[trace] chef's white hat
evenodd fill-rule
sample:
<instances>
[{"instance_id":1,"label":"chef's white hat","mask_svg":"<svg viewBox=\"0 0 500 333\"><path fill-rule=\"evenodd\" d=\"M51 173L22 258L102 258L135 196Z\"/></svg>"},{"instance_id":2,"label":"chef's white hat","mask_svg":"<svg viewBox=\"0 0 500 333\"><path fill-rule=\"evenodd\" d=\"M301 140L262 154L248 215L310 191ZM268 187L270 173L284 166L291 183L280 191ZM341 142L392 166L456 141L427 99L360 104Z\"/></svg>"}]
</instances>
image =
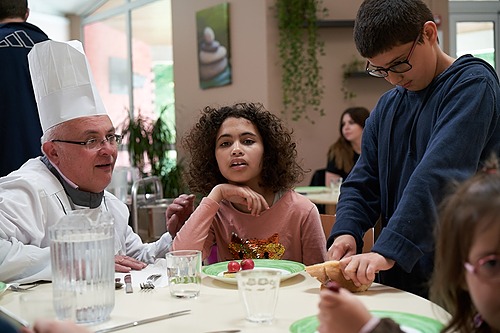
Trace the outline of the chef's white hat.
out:
<instances>
[{"instance_id":1,"label":"chef's white hat","mask_svg":"<svg viewBox=\"0 0 500 333\"><path fill-rule=\"evenodd\" d=\"M76 118L107 114L103 103L95 85L88 62L84 53L81 42L75 40L67 42L61 42L49 40L37 43L29 53L28 58L33 87L38 108L39 116L43 132L52 127L63 122Z\"/></svg>"}]
</instances>

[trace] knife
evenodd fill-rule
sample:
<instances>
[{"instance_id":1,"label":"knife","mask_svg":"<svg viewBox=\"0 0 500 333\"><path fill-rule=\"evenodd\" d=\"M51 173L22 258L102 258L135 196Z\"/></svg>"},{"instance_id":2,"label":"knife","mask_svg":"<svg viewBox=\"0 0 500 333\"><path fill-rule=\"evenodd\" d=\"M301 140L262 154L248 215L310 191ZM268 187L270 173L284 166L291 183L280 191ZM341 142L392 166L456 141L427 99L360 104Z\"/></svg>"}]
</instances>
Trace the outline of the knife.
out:
<instances>
[{"instance_id":1,"label":"knife","mask_svg":"<svg viewBox=\"0 0 500 333\"><path fill-rule=\"evenodd\" d=\"M149 323L166 319L184 315L189 313L192 310L182 310L184 311L180 311L167 314L155 317L140 320L123 324L111 327L98 330L93 333L105 333L112 332L140 325Z\"/></svg>"}]
</instances>

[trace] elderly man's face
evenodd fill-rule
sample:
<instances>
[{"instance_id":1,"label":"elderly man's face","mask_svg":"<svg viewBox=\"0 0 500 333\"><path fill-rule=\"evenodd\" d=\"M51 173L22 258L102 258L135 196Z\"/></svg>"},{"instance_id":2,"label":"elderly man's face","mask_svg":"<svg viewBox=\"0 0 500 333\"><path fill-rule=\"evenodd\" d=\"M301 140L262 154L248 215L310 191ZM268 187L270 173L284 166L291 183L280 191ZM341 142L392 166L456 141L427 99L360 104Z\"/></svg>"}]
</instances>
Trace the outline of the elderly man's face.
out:
<instances>
[{"instance_id":1,"label":"elderly man's face","mask_svg":"<svg viewBox=\"0 0 500 333\"><path fill-rule=\"evenodd\" d=\"M102 191L108 186L111 181L112 174L117 155L117 145L106 142L102 142L97 148L90 150L87 146L62 142L46 142L43 147L45 153L49 158L69 180L78 185L80 190L98 193ZM62 130L58 134L57 140L84 142L91 139L96 139L100 142L105 139L107 135L114 134L115 130L108 116L103 115L80 118L68 121L62 126Z\"/></svg>"}]
</instances>

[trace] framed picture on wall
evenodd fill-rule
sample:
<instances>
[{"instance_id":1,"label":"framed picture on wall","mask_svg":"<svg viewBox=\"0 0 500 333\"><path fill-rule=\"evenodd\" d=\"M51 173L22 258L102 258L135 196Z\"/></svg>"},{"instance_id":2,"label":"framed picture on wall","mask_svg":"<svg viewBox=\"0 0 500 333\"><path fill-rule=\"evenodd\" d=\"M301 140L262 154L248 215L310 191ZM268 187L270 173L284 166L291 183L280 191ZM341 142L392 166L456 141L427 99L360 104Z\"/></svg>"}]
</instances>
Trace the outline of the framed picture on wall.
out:
<instances>
[{"instance_id":1,"label":"framed picture on wall","mask_svg":"<svg viewBox=\"0 0 500 333\"><path fill-rule=\"evenodd\" d=\"M232 82L231 68L230 64L229 31L229 3L224 3L196 12L198 51L198 63L200 88L205 89L227 85Z\"/></svg>"}]
</instances>

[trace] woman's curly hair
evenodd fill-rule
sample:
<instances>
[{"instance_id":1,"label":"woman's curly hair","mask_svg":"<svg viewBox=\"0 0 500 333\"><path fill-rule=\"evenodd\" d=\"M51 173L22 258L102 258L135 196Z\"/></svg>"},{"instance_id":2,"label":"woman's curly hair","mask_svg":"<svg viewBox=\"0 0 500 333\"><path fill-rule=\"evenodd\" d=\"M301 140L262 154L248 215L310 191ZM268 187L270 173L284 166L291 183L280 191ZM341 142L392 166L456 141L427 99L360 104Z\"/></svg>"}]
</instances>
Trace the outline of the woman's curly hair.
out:
<instances>
[{"instance_id":1,"label":"woman's curly hair","mask_svg":"<svg viewBox=\"0 0 500 333\"><path fill-rule=\"evenodd\" d=\"M304 178L304 169L296 162L297 155L296 144L292 138L292 132L287 129L279 118L268 111L260 103L240 103L230 106L225 106L218 108L206 107L202 110L200 119L182 140L182 145L190 154L190 161L186 176L188 185L191 191L204 195L208 194L216 185L229 182L223 176L219 170L215 155L217 132L224 121L228 118L244 118L252 122L258 130L262 138L264 149L263 163L261 177L263 182L262 186L271 189L275 192L290 189Z\"/></svg>"}]
</instances>

